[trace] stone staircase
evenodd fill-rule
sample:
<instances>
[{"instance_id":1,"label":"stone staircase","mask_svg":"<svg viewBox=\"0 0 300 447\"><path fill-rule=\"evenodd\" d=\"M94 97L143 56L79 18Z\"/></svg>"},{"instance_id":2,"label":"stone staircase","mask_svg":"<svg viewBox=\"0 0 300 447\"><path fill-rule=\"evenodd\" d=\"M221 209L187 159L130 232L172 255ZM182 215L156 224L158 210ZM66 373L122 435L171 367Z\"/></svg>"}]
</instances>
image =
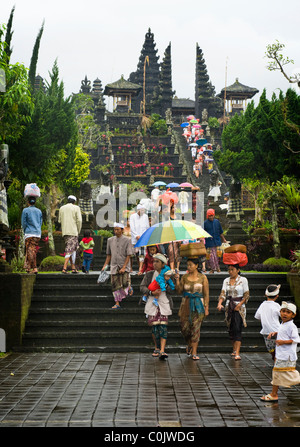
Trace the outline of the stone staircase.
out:
<instances>
[{"instance_id":1,"label":"stone staircase","mask_svg":"<svg viewBox=\"0 0 300 447\"><path fill-rule=\"evenodd\" d=\"M179 151L182 155L184 159L187 168L188 176L188 181L194 185L200 187L200 191L204 193L205 200L205 204L207 203L207 199L210 188L210 175L208 170L203 166L203 175L197 178L193 173L193 162L190 150L187 149L186 145L186 141L182 134L182 129L175 126L173 130L175 135L176 141L179 147ZM222 195L220 199L220 203L224 203L223 198L228 189L225 184L224 180L216 162L214 162L214 168L219 174L219 178L222 183L220 189Z\"/></svg>"},{"instance_id":2,"label":"stone staircase","mask_svg":"<svg viewBox=\"0 0 300 447\"><path fill-rule=\"evenodd\" d=\"M34 352L38 351L59 352L148 352L153 349L151 330L148 326L144 313L144 306L138 304L140 298L139 285L142 279L140 276L132 276L132 282L134 294L123 302L121 310L112 310L113 300L109 281L103 285L97 284L98 272L91 272L88 276L81 273L77 275L47 274L39 274L36 279L30 310L21 347L15 347L19 351ZM290 295L290 290L284 274L255 274L247 273L250 290L250 299L247 306L247 319L248 327L244 329L243 336L242 351L249 352L266 351L260 331L260 323L254 319L254 314L263 299L266 286L272 283L282 283L280 300L293 299ZM224 314L217 311L216 306L222 283L228 273L225 272L208 276L210 291L210 314L202 325L199 352L227 352L231 349L224 318ZM184 340L181 335L178 314L181 297L176 294L173 298L174 304L173 314L169 320L169 333L167 347L167 352L182 352L185 348Z\"/></svg>"}]
</instances>

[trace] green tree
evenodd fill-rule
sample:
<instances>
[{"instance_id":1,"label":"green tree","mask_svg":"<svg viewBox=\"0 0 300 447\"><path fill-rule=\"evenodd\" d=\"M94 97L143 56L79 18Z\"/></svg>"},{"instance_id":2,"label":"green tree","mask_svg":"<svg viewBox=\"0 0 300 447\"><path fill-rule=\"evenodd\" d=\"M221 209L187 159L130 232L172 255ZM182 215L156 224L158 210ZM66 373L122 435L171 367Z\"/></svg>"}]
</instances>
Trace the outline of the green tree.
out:
<instances>
[{"instance_id":1,"label":"green tree","mask_svg":"<svg viewBox=\"0 0 300 447\"><path fill-rule=\"evenodd\" d=\"M12 29L13 18L15 10L15 6L14 6L11 11L9 19L7 23L6 33L5 38L6 48L6 52L9 62L12 51L11 44L13 32Z\"/></svg>"},{"instance_id":2,"label":"green tree","mask_svg":"<svg viewBox=\"0 0 300 447\"><path fill-rule=\"evenodd\" d=\"M77 130L74 113L70 98L64 98L64 87L63 82L59 82L59 72L56 60L50 74L50 83L46 82L46 90L39 89L34 95L35 107L31 123L26 128L22 137L18 143L12 146L11 157L11 170L22 183L22 189L26 183L35 182L42 188L45 202L50 252L55 252L52 231L52 216L51 209L55 208L56 204L52 203L51 190L56 197L56 188L64 184L64 180L72 167L75 154L75 149L77 142Z\"/></svg>"},{"instance_id":3,"label":"green tree","mask_svg":"<svg viewBox=\"0 0 300 447\"><path fill-rule=\"evenodd\" d=\"M290 84L296 83L300 88L300 73L295 73L292 75L288 75L284 67L290 64L294 64L294 61L288 57L284 57L283 52L285 45L283 45L277 39L275 43L267 46L267 50L264 56L269 59L267 67L269 71L279 70ZM294 147L290 140L284 140L284 146L290 151L297 154L300 153L299 149L300 141L300 130L299 119L295 121L292 120L292 116L288 116L291 108L289 101L289 95L287 95L282 105L282 109L284 121L284 123L289 130L296 136L296 146ZM294 95L298 96L299 101L299 96L294 92Z\"/></svg>"},{"instance_id":4,"label":"green tree","mask_svg":"<svg viewBox=\"0 0 300 447\"><path fill-rule=\"evenodd\" d=\"M90 158L88 154L82 149L81 145L78 145L75 150L75 154L73 168L69 171L65 181L66 185L71 187L73 189L79 190L80 186L88 177L90 173Z\"/></svg>"},{"instance_id":5,"label":"green tree","mask_svg":"<svg viewBox=\"0 0 300 447\"><path fill-rule=\"evenodd\" d=\"M32 90L34 87L36 74L36 70L38 59L38 58L40 43L42 36L44 28L44 21L42 25L42 26L38 33L33 50L32 56L29 69L29 80Z\"/></svg>"},{"instance_id":6,"label":"green tree","mask_svg":"<svg viewBox=\"0 0 300 447\"><path fill-rule=\"evenodd\" d=\"M7 45L2 39L4 34L5 27L3 24L0 28L0 143L4 143L9 144L18 141L27 124L30 122L34 107L28 82L28 72L24 65L18 63L14 64L9 64L9 55L6 53Z\"/></svg>"},{"instance_id":7,"label":"green tree","mask_svg":"<svg viewBox=\"0 0 300 447\"><path fill-rule=\"evenodd\" d=\"M274 94L271 100L266 99L266 92L264 89L258 105L255 109L253 101L249 105L244 114L234 116L224 130L222 136L224 151L215 153L215 157L221 169L231 175L236 180L241 181L245 179L258 180L264 189L264 196L269 202L272 212L272 221L275 256L280 257L277 218L277 207L279 200L278 189L274 186L275 182L281 179L284 175L299 176L299 168L300 156L291 157L284 144L285 139L294 144L297 137L285 124L282 106L287 97L289 106L288 116L291 116L293 120L299 120L300 114L300 104L299 99L293 90L288 90L285 97L281 91L278 99Z\"/></svg>"}]
</instances>

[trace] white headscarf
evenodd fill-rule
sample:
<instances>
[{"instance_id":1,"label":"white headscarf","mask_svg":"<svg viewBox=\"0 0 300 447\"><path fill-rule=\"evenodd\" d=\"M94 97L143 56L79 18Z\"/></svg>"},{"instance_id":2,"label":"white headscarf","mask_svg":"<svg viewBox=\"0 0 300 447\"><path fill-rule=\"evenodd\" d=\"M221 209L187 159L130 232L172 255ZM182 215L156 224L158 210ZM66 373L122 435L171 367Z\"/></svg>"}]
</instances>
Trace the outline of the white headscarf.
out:
<instances>
[{"instance_id":1,"label":"white headscarf","mask_svg":"<svg viewBox=\"0 0 300 447\"><path fill-rule=\"evenodd\" d=\"M279 295L281 285L280 284L278 285L273 284L271 285L270 285L266 288L265 295L269 297L274 297L278 295ZM275 290L271 292L269 291L269 287L276 287L276 289Z\"/></svg>"},{"instance_id":2,"label":"white headscarf","mask_svg":"<svg viewBox=\"0 0 300 447\"><path fill-rule=\"evenodd\" d=\"M282 302L281 307L281 309L286 309L290 310L293 314L296 314L297 310L297 308L295 304L287 302Z\"/></svg>"}]
</instances>

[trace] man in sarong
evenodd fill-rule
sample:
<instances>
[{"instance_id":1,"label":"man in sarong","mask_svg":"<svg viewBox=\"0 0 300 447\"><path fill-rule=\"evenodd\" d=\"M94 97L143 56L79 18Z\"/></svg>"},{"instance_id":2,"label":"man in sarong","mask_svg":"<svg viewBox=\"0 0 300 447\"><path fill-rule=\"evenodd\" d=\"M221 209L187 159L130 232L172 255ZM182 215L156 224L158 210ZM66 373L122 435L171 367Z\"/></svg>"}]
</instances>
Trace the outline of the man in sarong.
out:
<instances>
[{"instance_id":1,"label":"man in sarong","mask_svg":"<svg viewBox=\"0 0 300 447\"><path fill-rule=\"evenodd\" d=\"M115 303L112 309L119 309L121 308L120 304L122 300L133 293L130 280L130 259L133 254L133 249L130 238L123 235L124 225L120 223L114 223L114 233L115 235L107 240L107 247L106 252L107 256L104 264L102 270L105 270L110 263L112 291Z\"/></svg>"},{"instance_id":2,"label":"man in sarong","mask_svg":"<svg viewBox=\"0 0 300 447\"><path fill-rule=\"evenodd\" d=\"M221 247L222 243L226 243L227 242L223 234L223 230L221 224L218 219L215 218L215 213L214 209L207 209L207 218L204 222L204 230L208 232L212 237L206 239L206 243L207 259L209 260L210 268L210 273L214 273L214 271L220 272L219 259L222 255Z\"/></svg>"},{"instance_id":3,"label":"man in sarong","mask_svg":"<svg viewBox=\"0 0 300 447\"><path fill-rule=\"evenodd\" d=\"M78 236L81 230L82 224L82 217L80 209L75 203L77 200L75 196L71 195L68 198L68 203L60 208L59 213L58 222L61 223L62 233L65 243L65 260L63 269L62 273L67 274L67 269L69 260L71 264L72 273L79 273L75 266L76 256L76 252L79 247Z\"/></svg>"}]
</instances>

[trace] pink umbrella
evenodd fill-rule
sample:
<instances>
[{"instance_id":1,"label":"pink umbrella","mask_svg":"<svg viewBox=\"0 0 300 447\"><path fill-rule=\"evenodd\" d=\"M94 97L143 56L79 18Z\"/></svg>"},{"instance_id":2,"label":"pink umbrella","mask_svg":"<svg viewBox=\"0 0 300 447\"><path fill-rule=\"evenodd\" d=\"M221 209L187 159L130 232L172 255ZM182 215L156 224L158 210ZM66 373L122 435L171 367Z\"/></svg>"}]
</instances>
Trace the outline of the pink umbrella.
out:
<instances>
[{"instance_id":1,"label":"pink umbrella","mask_svg":"<svg viewBox=\"0 0 300 447\"><path fill-rule=\"evenodd\" d=\"M187 118L187 120L190 120L195 119L195 116L191 115L190 114Z\"/></svg>"},{"instance_id":2,"label":"pink umbrella","mask_svg":"<svg viewBox=\"0 0 300 447\"><path fill-rule=\"evenodd\" d=\"M201 128L201 125L200 124L197 124L193 125L193 128Z\"/></svg>"},{"instance_id":3,"label":"pink umbrella","mask_svg":"<svg viewBox=\"0 0 300 447\"><path fill-rule=\"evenodd\" d=\"M178 186L183 187L193 187L193 185L187 182L183 182L185 183L182 183Z\"/></svg>"},{"instance_id":4,"label":"pink umbrella","mask_svg":"<svg viewBox=\"0 0 300 447\"><path fill-rule=\"evenodd\" d=\"M163 203L164 204L166 205L170 203L170 201L172 201L176 204L177 204L179 199L178 198L177 194L169 190L168 189L165 193L159 196L159 199L161 199Z\"/></svg>"}]
</instances>

